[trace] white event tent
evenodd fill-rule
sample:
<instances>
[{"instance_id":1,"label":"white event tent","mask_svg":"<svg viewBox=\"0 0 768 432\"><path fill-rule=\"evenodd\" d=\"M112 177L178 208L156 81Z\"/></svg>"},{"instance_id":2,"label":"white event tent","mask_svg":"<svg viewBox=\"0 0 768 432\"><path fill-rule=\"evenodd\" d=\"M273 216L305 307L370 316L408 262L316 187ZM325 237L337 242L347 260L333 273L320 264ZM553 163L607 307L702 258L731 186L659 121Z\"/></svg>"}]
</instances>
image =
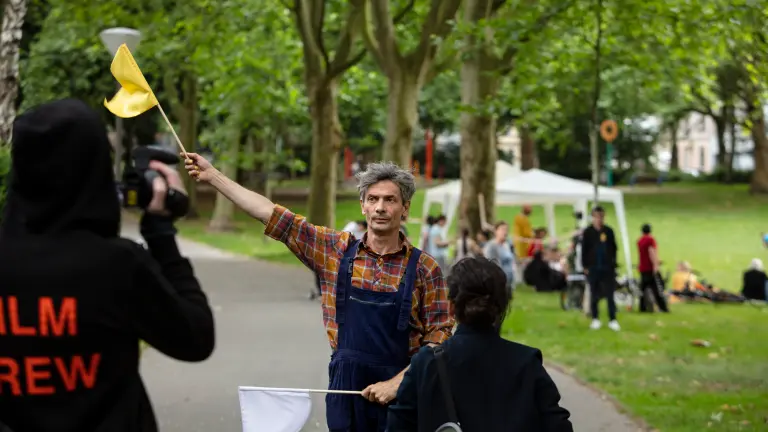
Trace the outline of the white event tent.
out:
<instances>
[{"instance_id":1,"label":"white event tent","mask_svg":"<svg viewBox=\"0 0 768 432\"><path fill-rule=\"evenodd\" d=\"M442 205L442 212L446 216L448 227L452 221L459 206L461 195L461 180L453 180L431 188L426 191L424 201L422 215L425 218L433 204L438 204ZM495 164L496 176L496 185L521 173L519 168L505 161L498 160ZM423 219L422 224L426 222Z\"/></svg>"},{"instance_id":2,"label":"white event tent","mask_svg":"<svg viewBox=\"0 0 768 432\"><path fill-rule=\"evenodd\" d=\"M537 169L516 173L508 172L506 177L499 174L499 168L497 164L496 205L543 205L550 233L556 233L554 205L561 204L570 204L585 216L581 223L586 224L588 212L588 203L592 200L594 193L593 184L573 179ZM598 191L600 201L613 203L615 210L626 266L627 275L631 277L632 270L629 239L626 222L626 218L622 191L601 186ZM461 195L460 182L457 181L455 188L447 188L434 192L433 191L450 184L441 185L426 192L423 215L426 215L432 203L441 203L449 225L455 216Z\"/></svg>"}]
</instances>

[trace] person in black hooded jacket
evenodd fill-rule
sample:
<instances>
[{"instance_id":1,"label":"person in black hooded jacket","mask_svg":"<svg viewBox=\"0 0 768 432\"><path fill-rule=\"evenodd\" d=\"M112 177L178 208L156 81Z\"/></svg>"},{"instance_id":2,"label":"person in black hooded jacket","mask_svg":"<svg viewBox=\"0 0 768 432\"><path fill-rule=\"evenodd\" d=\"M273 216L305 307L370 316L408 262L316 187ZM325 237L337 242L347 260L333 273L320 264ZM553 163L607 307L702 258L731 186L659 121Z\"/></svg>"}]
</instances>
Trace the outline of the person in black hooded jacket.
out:
<instances>
[{"instance_id":1,"label":"person in black hooded jacket","mask_svg":"<svg viewBox=\"0 0 768 432\"><path fill-rule=\"evenodd\" d=\"M13 128L11 177L6 211L0 229L0 424L17 432L156 432L157 426L152 407L139 374L139 339L144 340L162 353L183 361L196 362L208 359L214 348L214 323L212 311L188 260L182 257L176 243L174 225L163 206L168 187L184 192L179 175L170 167L155 162L151 166L166 177L155 182L153 200L141 219L140 229L149 250L130 240L119 238L121 213L106 130L97 113L78 100L64 100L42 105L17 118Z\"/></svg>"}]
</instances>

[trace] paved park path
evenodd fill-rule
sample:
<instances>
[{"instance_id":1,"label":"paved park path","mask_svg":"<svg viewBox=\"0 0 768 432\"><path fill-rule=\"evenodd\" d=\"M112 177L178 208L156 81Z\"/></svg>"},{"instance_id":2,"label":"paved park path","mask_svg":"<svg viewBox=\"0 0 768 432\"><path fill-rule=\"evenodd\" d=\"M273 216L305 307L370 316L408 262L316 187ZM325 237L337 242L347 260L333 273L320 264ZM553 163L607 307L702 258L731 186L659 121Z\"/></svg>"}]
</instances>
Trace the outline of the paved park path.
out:
<instances>
[{"instance_id":1,"label":"paved park path","mask_svg":"<svg viewBox=\"0 0 768 432\"><path fill-rule=\"evenodd\" d=\"M317 302L309 301L307 295L314 282L311 273L303 267L273 264L232 255L185 239L178 239L183 254L194 261L195 269L214 309L217 330L217 345L213 356L203 363L193 364L172 360L151 349L146 350L142 359L141 370L163 432L232 432L242 430L237 389L239 385L309 388L326 388L330 351L322 324L321 310ZM641 429L626 416L618 412L611 403L565 374L549 370L563 395L562 405L570 410L576 432L635 432ZM322 395L313 395L313 412L303 431L327 431L324 420L324 403ZM137 228L126 220L122 236L138 239Z\"/></svg>"}]
</instances>

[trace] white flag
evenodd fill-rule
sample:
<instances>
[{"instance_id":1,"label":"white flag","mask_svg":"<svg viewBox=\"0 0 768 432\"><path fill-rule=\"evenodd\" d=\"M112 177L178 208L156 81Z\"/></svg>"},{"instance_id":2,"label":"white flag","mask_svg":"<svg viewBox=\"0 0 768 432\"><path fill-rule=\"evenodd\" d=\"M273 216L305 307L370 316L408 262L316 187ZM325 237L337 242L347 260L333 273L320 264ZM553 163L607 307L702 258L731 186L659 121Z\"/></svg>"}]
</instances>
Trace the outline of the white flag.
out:
<instances>
[{"instance_id":1,"label":"white flag","mask_svg":"<svg viewBox=\"0 0 768 432\"><path fill-rule=\"evenodd\" d=\"M311 400L308 390L255 387L246 387L240 386L239 394L243 432L299 432L308 420L311 410Z\"/></svg>"}]
</instances>

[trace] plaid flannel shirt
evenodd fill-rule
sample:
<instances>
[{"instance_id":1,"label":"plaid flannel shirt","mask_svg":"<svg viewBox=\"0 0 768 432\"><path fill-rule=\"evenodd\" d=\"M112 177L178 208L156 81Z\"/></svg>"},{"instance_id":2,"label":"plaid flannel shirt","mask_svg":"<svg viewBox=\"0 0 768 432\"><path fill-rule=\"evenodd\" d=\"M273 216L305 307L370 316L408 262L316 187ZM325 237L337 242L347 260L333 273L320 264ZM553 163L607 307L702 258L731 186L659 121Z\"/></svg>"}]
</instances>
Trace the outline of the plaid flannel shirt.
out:
<instances>
[{"instance_id":1,"label":"plaid flannel shirt","mask_svg":"<svg viewBox=\"0 0 768 432\"><path fill-rule=\"evenodd\" d=\"M337 346L338 326L335 320L336 314L335 286L340 262L353 234L310 224L303 216L296 214L276 204L273 213L265 228L266 235L287 245L293 254L320 277L323 318L331 347L334 351ZM421 346L430 343L440 344L451 335L455 323L448 311L447 289L442 272L434 258L423 252L419 261L412 303L410 345L410 355L415 354ZM397 290L413 246L403 237L403 247L398 251L383 255L376 254L362 242L353 266L352 285L358 288L376 291L393 292Z\"/></svg>"}]
</instances>

